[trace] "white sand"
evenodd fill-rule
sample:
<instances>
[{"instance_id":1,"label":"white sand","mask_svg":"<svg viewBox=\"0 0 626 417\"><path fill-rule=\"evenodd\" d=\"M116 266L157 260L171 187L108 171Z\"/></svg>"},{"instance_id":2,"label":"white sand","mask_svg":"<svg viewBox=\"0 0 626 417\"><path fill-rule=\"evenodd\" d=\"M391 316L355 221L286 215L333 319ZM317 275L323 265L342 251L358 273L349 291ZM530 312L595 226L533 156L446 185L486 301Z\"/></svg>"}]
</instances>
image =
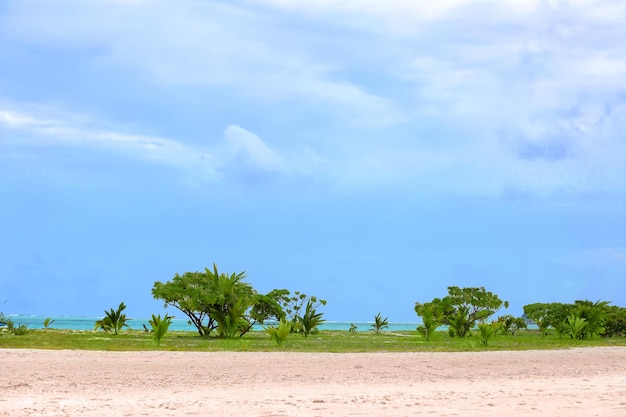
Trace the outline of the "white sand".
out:
<instances>
[{"instance_id":1,"label":"white sand","mask_svg":"<svg viewBox=\"0 0 626 417\"><path fill-rule=\"evenodd\" d=\"M626 347L545 351L446 353L363 353L351 354L285 353L112 352L0 349L0 416L335 416L587 416L626 417Z\"/></svg>"}]
</instances>

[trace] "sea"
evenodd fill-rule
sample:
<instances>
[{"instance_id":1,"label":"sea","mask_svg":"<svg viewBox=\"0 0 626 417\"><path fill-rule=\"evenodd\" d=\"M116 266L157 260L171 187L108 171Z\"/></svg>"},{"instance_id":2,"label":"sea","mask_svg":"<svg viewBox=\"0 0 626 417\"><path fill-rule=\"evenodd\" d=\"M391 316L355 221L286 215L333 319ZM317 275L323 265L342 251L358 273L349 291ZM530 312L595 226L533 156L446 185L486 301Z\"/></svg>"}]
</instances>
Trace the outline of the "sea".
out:
<instances>
[{"instance_id":1,"label":"sea","mask_svg":"<svg viewBox=\"0 0 626 417\"><path fill-rule=\"evenodd\" d=\"M87 331L95 329L95 323L104 317L56 316L49 316L51 320L50 329L58 329L80 331ZM356 327L356 331L371 331L373 322L355 322L333 321L326 321L318 327L320 331L327 330L343 330L348 331L354 323ZM13 322L16 326L21 325L25 325L30 329L44 329L44 322L48 316L31 315L7 315ZM196 332L196 328L191 324L187 318L174 318L169 328L170 331L187 331ZM385 331L414 331L422 323L414 322L390 322ZM149 322L150 318L132 318L127 321L130 329L139 330L143 330L145 326L150 329ZM264 326L256 325L252 330L262 330Z\"/></svg>"}]
</instances>

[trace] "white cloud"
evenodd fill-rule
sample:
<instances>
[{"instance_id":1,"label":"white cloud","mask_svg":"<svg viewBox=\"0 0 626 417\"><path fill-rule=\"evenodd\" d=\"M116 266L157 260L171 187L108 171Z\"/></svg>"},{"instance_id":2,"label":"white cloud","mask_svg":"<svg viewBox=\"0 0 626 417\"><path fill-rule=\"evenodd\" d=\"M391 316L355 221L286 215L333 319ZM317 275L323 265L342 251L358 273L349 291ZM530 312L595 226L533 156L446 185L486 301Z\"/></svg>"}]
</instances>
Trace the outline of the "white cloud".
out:
<instances>
[{"instance_id":1,"label":"white cloud","mask_svg":"<svg viewBox=\"0 0 626 417\"><path fill-rule=\"evenodd\" d=\"M252 165L265 170L277 170L281 168L283 164L280 157L274 152L255 134L235 125L232 125L227 127L224 133L225 138L233 151L236 159L242 158L244 163Z\"/></svg>"},{"instance_id":2,"label":"white cloud","mask_svg":"<svg viewBox=\"0 0 626 417\"><path fill-rule=\"evenodd\" d=\"M30 149L39 146L79 146L113 152L130 158L139 159L186 169L193 169L202 176L215 179L217 175L216 164L213 156L209 152L203 151L186 146L179 142L169 139L151 136L131 134L79 125L72 122L80 117L70 117L66 120L59 120L48 117L38 117L34 115L12 110L0 109L0 128L15 130L24 133L17 139L5 142L6 146L14 149L14 153L20 149Z\"/></svg>"}]
</instances>

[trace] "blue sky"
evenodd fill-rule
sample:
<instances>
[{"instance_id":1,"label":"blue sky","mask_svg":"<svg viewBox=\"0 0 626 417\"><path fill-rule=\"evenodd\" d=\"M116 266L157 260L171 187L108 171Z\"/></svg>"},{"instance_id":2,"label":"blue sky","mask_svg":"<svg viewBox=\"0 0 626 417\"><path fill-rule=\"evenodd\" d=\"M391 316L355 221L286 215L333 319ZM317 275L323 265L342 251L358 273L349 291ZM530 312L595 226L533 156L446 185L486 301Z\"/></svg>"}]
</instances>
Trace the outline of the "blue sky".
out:
<instances>
[{"instance_id":1,"label":"blue sky","mask_svg":"<svg viewBox=\"0 0 626 417\"><path fill-rule=\"evenodd\" d=\"M508 313L520 315L524 304L541 301L608 300L626 306L626 42L626 4L622 1L544 1L456 0L420 3L397 0L229 1L55 0L51 1L7 0L0 3L0 299L4 313L96 316L123 300L131 317L163 312L162 303L151 298L152 283L216 264L225 272L245 272L259 292L283 287L327 298L326 319L352 321L371 320L378 311L393 321L416 321L413 304L444 296L449 285L486 287L511 303Z\"/></svg>"}]
</instances>

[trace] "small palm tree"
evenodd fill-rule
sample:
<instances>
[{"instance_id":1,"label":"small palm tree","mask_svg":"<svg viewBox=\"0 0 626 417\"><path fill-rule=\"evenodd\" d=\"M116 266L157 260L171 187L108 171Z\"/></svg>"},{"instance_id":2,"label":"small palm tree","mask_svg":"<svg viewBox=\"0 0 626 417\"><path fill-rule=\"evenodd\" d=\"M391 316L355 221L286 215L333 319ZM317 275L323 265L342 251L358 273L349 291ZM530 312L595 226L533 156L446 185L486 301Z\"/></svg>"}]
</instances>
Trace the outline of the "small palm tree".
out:
<instances>
[{"instance_id":1,"label":"small palm tree","mask_svg":"<svg viewBox=\"0 0 626 417\"><path fill-rule=\"evenodd\" d=\"M318 313L314 307L313 303L310 299L306 306L304 314L300 317L297 317L297 327L301 333L303 333L306 338L310 333L315 331L318 325L322 324L325 320L322 318L324 313Z\"/></svg>"},{"instance_id":2,"label":"small palm tree","mask_svg":"<svg viewBox=\"0 0 626 417\"><path fill-rule=\"evenodd\" d=\"M374 322L371 326L373 331L377 334L379 334L383 329L388 328L388 319L387 317L383 319L380 312L375 316L375 320Z\"/></svg>"},{"instance_id":3,"label":"small palm tree","mask_svg":"<svg viewBox=\"0 0 626 417\"><path fill-rule=\"evenodd\" d=\"M160 315L156 316L152 313L152 319L148 321L152 328L152 335L154 340L158 346L160 346L160 342L163 337L167 332L171 323L173 317L166 314L162 319Z\"/></svg>"},{"instance_id":4,"label":"small palm tree","mask_svg":"<svg viewBox=\"0 0 626 417\"><path fill-rule=\"evenodd\" d=\"M101 329L108 332L112 332L116 335L124 326L128 327L127 321L131 319L127 319L125 314L122 314L122 312L126 307L122 301L115 312L112 308L107 312L105 309L105 317L101 320L97 321L95 325L95 329Z\"/></svg>"},{"instance_id":5,"label":"small palm tree","mask_svg":"<svg viewBox=\"0 0 626 417\"><path fill-rule=\"evenodd\" d=\"M44 329L48 330L47 329L51 326L49 325L53 324L55 320L54 320L49 317L48 317L43 321Z\"/></svg>"}]
</instances>

